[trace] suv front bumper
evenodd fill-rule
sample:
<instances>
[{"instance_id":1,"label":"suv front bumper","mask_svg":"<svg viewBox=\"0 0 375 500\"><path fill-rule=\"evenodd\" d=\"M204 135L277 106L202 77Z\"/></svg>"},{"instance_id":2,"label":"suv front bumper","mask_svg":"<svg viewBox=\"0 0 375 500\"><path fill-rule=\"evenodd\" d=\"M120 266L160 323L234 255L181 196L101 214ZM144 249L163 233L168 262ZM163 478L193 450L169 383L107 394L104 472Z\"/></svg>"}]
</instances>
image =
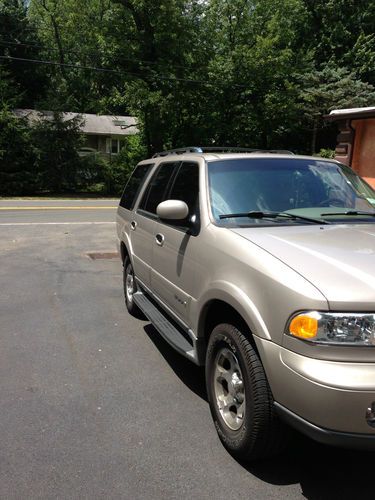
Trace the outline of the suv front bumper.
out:
<instances>
[{"instance_id":1,"label":"suv front bumper","mask_svg":"<svg viewBox=\"0 0 375 500\"><path fill-rule=\"evenodd\" d=\"M367 410L372 407L375 401L375 363L354 363L322 360L307 357L296 353L268 341L256 337L256 342L270 385L278 412L290 423L299 430L318 441L330 444L352 447L371 448L375 449L375 428L369 425L367 421Z\"/></svg>"},{"instance_id":2,"label":"suv front bumper","mask_svg":"<svg viewBox=\"0 0 375 500\"><path fill-rule=\"evenodd\" d=\"M324 444L343 447L352 449L367 450L375 451L375 434L362 434L356 433L338 432L328 429L322 428L307 421L276 402L274 404L277 412L282 419L292 427L314 440Z\"/></svg>"}]
</instances>

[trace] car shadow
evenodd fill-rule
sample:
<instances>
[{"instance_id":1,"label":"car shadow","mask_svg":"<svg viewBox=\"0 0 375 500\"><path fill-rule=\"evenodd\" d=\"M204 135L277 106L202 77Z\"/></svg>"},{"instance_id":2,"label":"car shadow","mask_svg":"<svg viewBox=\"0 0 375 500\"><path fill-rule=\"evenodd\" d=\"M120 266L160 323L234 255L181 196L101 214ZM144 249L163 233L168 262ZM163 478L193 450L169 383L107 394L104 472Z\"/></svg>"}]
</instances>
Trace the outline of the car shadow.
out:
<instances>
[{"instance_id":1,"label":"car shadow","mask_svg":"<svg viewBox=\"0 0 375 500\"><path fill-rule=\"evenodd\" d=\"M274 485L300 484L302 496L312 500L326 500L351 499L368 497L373 499L374 495L373 464L374 454L370 452L348 450L326 446L315 442L296 432L293 436L286 451L282 455L269 460L261 461L257 463L240 463L246 470L261 480Z\"/></svg>"},{"instance_id":2,"label":"car shadow","mask_svg":"<svg viewBox=\"0 0 375 500\"><path fill-rule=\"evenodd\" d=\"M193 392L201 398L208 402L205 384L204 368L196 365L186 358L175 351L161 336L151 324L144 325L144 331L166 361L181 381Z\"/></svg>"},{"instance_id":3,"label":"car shadow","mask_svg":"<svg viewBox=\"0 0 375 500\"><path fill-rule=\"evenodd\" d=\"M375 453L364 451L349 450L327 446L315 442L301 434L293 431L289 445L284 453L272 459L255 462L247 462L237 461L244 469L264 482L277 486L300 484L302 496L312 500L321 500L352 499L362 497L375 498L375 482L373 478L374 469ZM174 350L158 333L151 324L144 325L144 331L177 376L185 385L203 400L208 401L205 386L204 368L197 366ZM208 410L207 418L210 418Z\"/></svg>"}]
</instances>

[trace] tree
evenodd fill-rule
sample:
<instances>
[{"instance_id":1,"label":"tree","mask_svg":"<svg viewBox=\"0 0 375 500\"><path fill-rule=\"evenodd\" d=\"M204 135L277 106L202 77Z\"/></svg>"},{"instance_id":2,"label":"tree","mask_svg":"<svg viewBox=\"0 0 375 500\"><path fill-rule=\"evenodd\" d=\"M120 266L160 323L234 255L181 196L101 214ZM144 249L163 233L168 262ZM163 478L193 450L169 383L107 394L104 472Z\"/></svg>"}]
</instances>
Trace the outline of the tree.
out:
<instances>
[{"instance_id":1,"label":"tree","mask_svg":"<svg viewBox=\"0 0 375 500\"><path fill-rule=\"evenodd\" d=\"M16 83L18 88L17 101L17 106L33 108L36 102L43 96L46 89L48 78L48 73L40 67L29 63L28 59L36 60L40 58L40 50L37 29L27 16L27 2L22 0L0 0L0 67L10 75Z\"/></svg>"},{"instance_id":2,"label":"tree","mask_svg":"<svg viewBox=\"0 0 375 500\"><path fill-rule=\"evenodd\" d=\"M38 27L38 31L41 41L43 58L54 63L50 68L50 88L43 103L44 109L51 109L50 102L61 111L70 111L96 113L101 110L98 104L103 95L107 95L119 76L108 66L108 59L106 55L111 49L106 40L106 32L111 30L112 22L110 10L111 4L110 0L30 0L29 16Z\"/></svg>"},{"instance_id":3,"label":"tree","mask_svg":"<svg viewBox=\"0 0 375 500\"><path fill-rule=\"evenodd\" d=\"M320 71L313 71L300 77L299 103L302 116L309 126L311 131L311 153L314 154L316 150L318 131L324 127L323 116L329 113L332 109L359 107L372 105L375 101L375 88L368 83L363 82L357 78L354 73L345 68L338 68L328 65Z\"/></svg>"},{"instance_id":4,"label":"tree","mask_svg":"<svg viewBox=\"0 0 375 500\"><path fill-rule=\"evenodd\" d=\"M214 142L226 144L230 143L259 148L285 147L285 140L298 119L295 107L291 105L296 97L296 86L294 75L311 69L311 54L303 54L299 45L300 27L304 25L306 13L299 0L288 0L281 2L274 0L238 0L231 2L224 0L213 0L209 5L206 20L206 28L207 36L212 38L211 45L215 47L215 52L209 64L210 81L214 83L220 80L227 83L216 88L211 115L214 119L214 128L217 132Z\"/></svg>"},{"instance_id":5,"label":"tree","mask_svg":"<svg viewBox=\"0 0 375 500\"><path fill-rule=\"evenodd\" d=\"M302 0L308 14L307 22L305 26L305 36L301 41L306 50L313 50L317 67L323 66L329 61L335 62L338 66L342 65L356 68L358 63L356 56L362 57L360 47L365 43L367 47L367 53L372 59L374 55L375 11L375 4L366 0ZM372 71L372 79L375 76Z\"/></svg>"},{"instance_id":6,"label":"tree","mask_svg":"<svg viewBox=\"0 0 375 500\"><path fill-rule=\"evenodd\" d=\"M82 123L82 119L78 116L71 119L65 119L61 113L54 111L51 117L40 114L40 118L33 126L31 132L31 137L36 152L40 189L60 193L66 191L74 191L76 184L76 177L80 162L80 158L78 152L82 142L82 136L80 133L80 127Z\"/></svg>"},{"instance_id":7,"label":"tree","mask_svg":"<svg viewBox=\"0 0 375 500\"><path fill-rule=\"evenodd\" d=\"M143 125L145 138L149 153L174 145L200 137L196 118L207 99L208 92L205 88L205 79L200 77L207 66L208 59L201 42L197 20L203 7L197 1L165 0L158 2L147 0L140 2L133 0L114 0L112 4L116 5L120 23L118 30L113 30L113 35L109 34L109 42L115 49L112 57L113 65L123 71L123 76L121 92L133 113L140 117Z\"/></svg>"}]
</instances>

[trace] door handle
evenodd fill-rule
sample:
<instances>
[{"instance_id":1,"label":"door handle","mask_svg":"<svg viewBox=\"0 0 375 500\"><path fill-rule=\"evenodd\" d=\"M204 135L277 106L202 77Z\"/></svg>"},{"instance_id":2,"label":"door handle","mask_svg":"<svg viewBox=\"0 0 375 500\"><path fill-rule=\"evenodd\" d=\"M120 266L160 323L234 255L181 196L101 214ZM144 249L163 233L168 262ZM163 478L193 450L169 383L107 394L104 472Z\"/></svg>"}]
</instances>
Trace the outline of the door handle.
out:
<instances>
[{"instance_id":1,"label":"door handle","mask_svg":"<svg viewBox=\"0 0 375 500\"><path fill-rule=\"evenodd\" d=\"M131 231L132 230L134 231L135 230L137 226L137 222L136 221L132 221L130 224Z\"/></svg>"},{"instance_id":2,"label":"door handle","mask_svg":"<svg viewBox=\"0 0 375 500\"><path fill-rule=\"evenodd\" d=\"M156 234L155 238L156 242L159 246L163 246L164 242L164 238L165 239L163 234L159 233L157 234Z\"/></svg>"}]
</instances>

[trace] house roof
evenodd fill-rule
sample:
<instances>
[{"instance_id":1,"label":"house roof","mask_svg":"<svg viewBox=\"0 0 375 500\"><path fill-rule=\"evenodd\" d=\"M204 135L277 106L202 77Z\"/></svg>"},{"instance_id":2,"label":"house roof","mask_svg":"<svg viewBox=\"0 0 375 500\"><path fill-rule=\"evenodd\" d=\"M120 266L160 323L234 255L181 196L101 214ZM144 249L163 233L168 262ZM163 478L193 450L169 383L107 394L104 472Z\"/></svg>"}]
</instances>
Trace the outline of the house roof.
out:
<instances>
[{"instance_id":1,"label":"house roof","mask_svg":"<svg viewBox=\"0 0 375 500\"><path fill-rule=\"evenodd\" d=\"M69 120L78 116L79 116L84 120L80 130L84 133L96 135L115 136L113 135L121 136L130 135L138 133L137 122L136 118L131 116L105 115L87 114L83 113L63 112L63 120ZM53 117L53 111L39 111L31 109L16 109L14 112L16 116L27 118L30 122L34 122L46 119L50 121Z\"/></svg>"},{"instance_id":2,"label":"house roof","mask_svg":"<svg viewBox=\"0 0 375 500\"><path fill-rule=\"evenodd\" d=\"M375 118L375 107L363 107L361 108L354 108L344 109L332 110L325 118L330 121L335 121L350 118L348 119L371 118Z\"/></svg>"}]
</instances>

